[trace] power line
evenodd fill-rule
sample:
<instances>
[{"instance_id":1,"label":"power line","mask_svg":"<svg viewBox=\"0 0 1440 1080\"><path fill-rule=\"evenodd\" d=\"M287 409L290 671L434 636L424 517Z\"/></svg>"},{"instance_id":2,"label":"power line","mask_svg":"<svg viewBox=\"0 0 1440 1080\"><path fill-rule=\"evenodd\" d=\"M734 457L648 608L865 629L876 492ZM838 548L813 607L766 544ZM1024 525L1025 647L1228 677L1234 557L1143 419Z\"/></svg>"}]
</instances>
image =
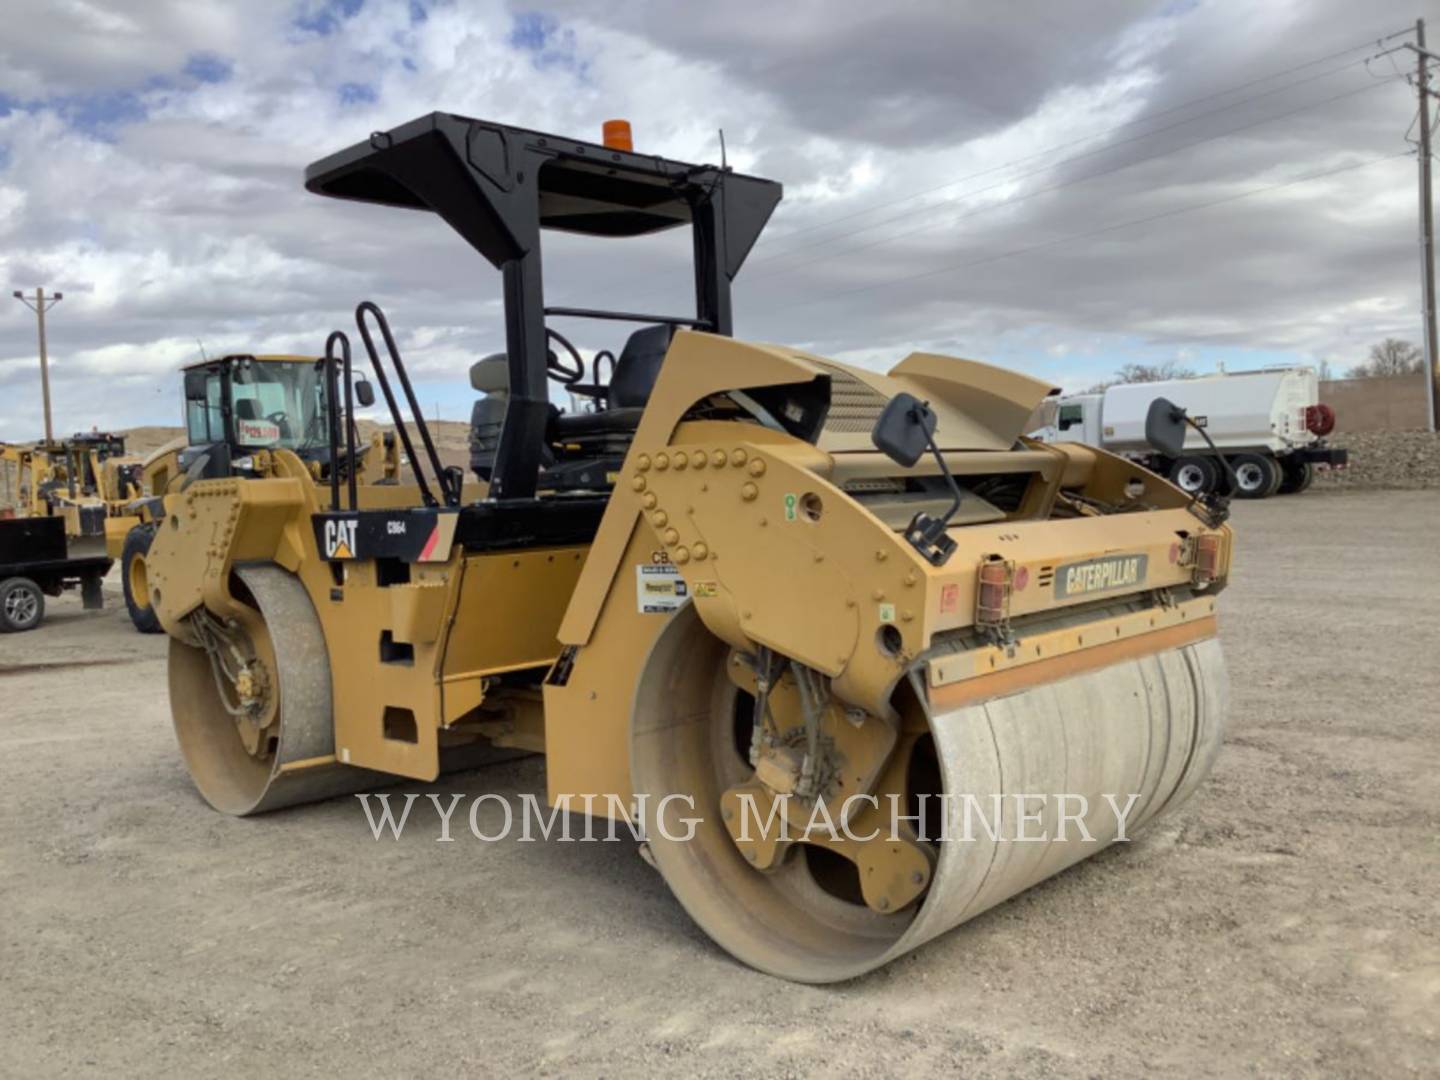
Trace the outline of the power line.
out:
<instances>
[{"instance_id":1,"label":"power line","mask_svg":"<svg viewBox=\"0 0 1440 1080\"><path fill-rule=\"evenodd\" d=\"M1367 49L1376 43L1376 39L1368 39L1364 42L1326 55L1159 110L1137 117L1108 129L1045 149L956 180L793 231L786 238L801 235L858 217L974 179L1050 153L1112 134L1117 132L1278 78L1346 56L1361 49ZM1365 61L1357 60L1312 78L1291 83L1272 92L1277 92L1338 72ZM1267 95L1262 94L1224 107L1231 108ZM1386 40L1412 31L1408 29L1379 40ZM1213 110L1190 119L1198 119L1222 110Z\"/></svg>"},{"instance_id":2,"label":"power line","mask_svg":"<svg viewBox=\"0 0 1440 1080\"><path fill-rule=\"evenodd\" d=\"M1040 170L1034 170L940 202L926 209L935 209L962 198L1001 186L1041 171L1109 151L1117 147L1139 141L1276 94L1340 73L1365 62L1365 57L1333 69L1256 94L1149 131L1143 132L1051 163ZM1143 121L1138 119L1097 133L1047 148L929 189L789 233L788 239L860 217L1041 158L1048 157L1057 151L1101 138ZM844 238L853 232L767 255L754 261L757 265L770 262ZM904 214L867 225L856 231L867 231L908 215ZM1167 109L1142 119L1153 119L1176 110ZM1221 93L1233 93L1236 88Z\"/></svg>"},{"instance_id":3,"label":"power line","mask_svg":"<svg viewBox=\"0 0 1440 1080\"><path fill-rule=\"evenodd\" d=\"M814 304L954 272L1079 240L1087 239L1132 227L1204 210L1335 175L1410 156L1410 150L1396 153L1313 173L1297 178L1208 201L1125 221L1085 232L1060 237L973 260L823 295L786 306L789 311Z\"/></svg>"},{"instance_id":4,"label":"power line","mask_svg":"<svg viewBox=\"0 0 1440 1080\"><path fill-rule=\"evenodd\" d=\"M1185 144L1088 173L1084 175L1002 199L957 215L951 222L963 220L1101 177L1109 175L1248 130L1294 116L1305 111L1351 97L1398 80L1392 77L1384 82L1372 82L1348 91L1197 139ZM913 229L889 233L877 240L831 252L828 257L852 254L884 245L930 230L933 226L926 224ZM1051 170L1052 165L966 193L966 198ZM928 213L937 206L884 220L876 225L887 224ZM772 271L751 276L748 280L763 280L787 271Z\"/></svg>"},{"instance_id":5,"label":"power line","mask_svg":"<svg viewBox=\"0 0 1440 1080\"><path fill-rule=\"evenodd\" d=\"M1108 136L1122 130L1141 124L1341 58L1412 31L1407 29L1378 38L1368 38L1363 42L1154 112L1148 113L1111 128L1047 148L942 184L792 231L780 239L786 240L852 220L962 184L1068 148ZM1171 130L1176 127L1333 75L1365 62L1369 58L1361 58L1329 70L1153 130L1053 163L1052 167ZM785 258L795 253L855 235L850 233L794 249L778 251L754 260L752 266ZM654 275L631 283L631 287L669 275ZM1021 176L991 186L1005 186ZM987 187L966 194L975 195L991 188Z\"/></svg>"}]
</instances>

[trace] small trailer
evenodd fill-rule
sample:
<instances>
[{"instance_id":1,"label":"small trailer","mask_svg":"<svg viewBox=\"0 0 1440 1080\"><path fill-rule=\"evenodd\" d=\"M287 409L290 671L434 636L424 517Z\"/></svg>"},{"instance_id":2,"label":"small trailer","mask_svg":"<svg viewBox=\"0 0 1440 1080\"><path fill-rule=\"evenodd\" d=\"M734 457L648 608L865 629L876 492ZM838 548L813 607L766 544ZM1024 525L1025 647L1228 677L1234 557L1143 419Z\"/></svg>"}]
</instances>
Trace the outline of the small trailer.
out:
<instances>
[{"instance_id":1,"label":"small trailer","mask_svg":"<svg viewBox=\"0 0 1440 1080\"><path fill-rule=\"evenodd\" d=\"M1208 492L1227 482L1223 467L1209 451L1198 431L1189 431L1182 456L1173 458L1158 454L1145 440L1145 420L1151 401L1163 396L1183 408L1208 434L1233 468L1239 498L1258 498L1300 492L1310 486L1316 466L1338 467L1347 464L1347 450L1328 446L1325 439L1335 427L1335 411L1318 401L1318 380L1312 368L1296 367L1219 374L1192 379L1117 385L1098 392L1062 396L1053 400L1053 423L1031 434L1045 442L1080 442L1123 455L1168 478L1188 493Z\"/></svg>"},{"instance_id":2,"label":"small trailer","mask_svg":"<svg viewBox=\"0 0 1440 1080\"><path fill-rule=\"evenodd\" d=\"M63 591L79 586L85 609L92 610L103 607L101 582L112 566L112 560L105 556L69 557L63 520L60 516L0 518L0 633L19 632L36 628L44 618L45 596L58 597Z\"/></svg>"}]
</instances>

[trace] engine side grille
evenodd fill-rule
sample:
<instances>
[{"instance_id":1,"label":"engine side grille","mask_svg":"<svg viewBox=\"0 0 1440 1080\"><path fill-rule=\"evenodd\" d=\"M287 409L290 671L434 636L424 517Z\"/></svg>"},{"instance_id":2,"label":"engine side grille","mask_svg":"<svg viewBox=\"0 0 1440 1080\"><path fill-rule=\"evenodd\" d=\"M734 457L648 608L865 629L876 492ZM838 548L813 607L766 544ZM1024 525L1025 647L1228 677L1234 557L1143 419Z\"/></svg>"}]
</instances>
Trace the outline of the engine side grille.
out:
<instances>
[{"instance_id":1,"label":"engine side grille","mask_svg":"<svg viewBox=\"0 0 1440 1080\"><path fill-rule=\"evenodd\" d=\"M831 377L831 402L825 425L825 431L848 434L870 432L889 399L846 371L823 363L818 363Z\"/></svg>"}]
</instances>

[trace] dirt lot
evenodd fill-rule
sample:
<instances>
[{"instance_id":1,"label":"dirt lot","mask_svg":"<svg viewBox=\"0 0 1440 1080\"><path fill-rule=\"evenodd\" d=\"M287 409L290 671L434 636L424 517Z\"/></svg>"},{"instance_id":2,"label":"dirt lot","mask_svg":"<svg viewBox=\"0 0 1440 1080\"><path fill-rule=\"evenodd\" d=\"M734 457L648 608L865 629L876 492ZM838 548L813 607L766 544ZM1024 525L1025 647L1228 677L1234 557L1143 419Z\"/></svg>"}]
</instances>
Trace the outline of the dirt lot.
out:
<instances>
[{"instance_id":1,"label":"dirt lot","mask_svg":"<svg viewBox=\"0 0 1440 1080\"><path fill-rule=\"evenodd\" d=\"M446 1075L523 1070L550 1074L879 1075L945 1072L984 1076L1143 1076L1164 1068L1192 1075L1431 1075L1440 1056L1440 750L1433 704L1440 696L1440 592L1434 567L1440 508L1433 496L1386 492L1315 493L1239 507L1238 578L1225 598L1224 631L1235 687L1230 736L1213 777L1190 804L1134 841L1095 857L874 975L838 988L794 987L738 966L693 927L631 845L515 843L437 842L433 812L397 841L374 840L353 798L243 821L217 816L193 794L169 733L162 639L133 635L120 610L88 615L67 598L39 632L0 640L0 1071L14 1075ZM541 760L529 759L412 790L544 792Z\"/></svg>"}]
</instances>

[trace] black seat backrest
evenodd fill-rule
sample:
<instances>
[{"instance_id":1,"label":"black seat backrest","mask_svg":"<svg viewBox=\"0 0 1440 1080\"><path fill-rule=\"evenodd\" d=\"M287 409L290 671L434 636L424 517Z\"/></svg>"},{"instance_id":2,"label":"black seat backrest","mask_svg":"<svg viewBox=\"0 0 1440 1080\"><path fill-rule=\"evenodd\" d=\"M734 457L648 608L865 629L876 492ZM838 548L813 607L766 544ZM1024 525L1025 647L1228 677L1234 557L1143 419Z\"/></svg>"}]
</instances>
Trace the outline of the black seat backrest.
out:
<instances>
[{"instance_id":1,"label":"black seat backrest","mask_svg":"<svg viewBox=\"0 0 1440 1080\"><path fill-rule=\"evenodd\" d=\"M619 356L610 382L608 400L611 408L639 407L646 404L658 376L661 365L674 333L674 327L666 323L641 328L632 333Z\"/></svg>"},{"instance_id":2,"label":"black seat backrest","mask_svg":"<svg viewBox=\"0 0 1440 1080\"><path fill-rule=\"evenodd\" d=\"M258 403L255 398L242 398L235 401L235 414L238 419L247 420L256 420L260 419Z\"/></svg>"}]
</instances>

